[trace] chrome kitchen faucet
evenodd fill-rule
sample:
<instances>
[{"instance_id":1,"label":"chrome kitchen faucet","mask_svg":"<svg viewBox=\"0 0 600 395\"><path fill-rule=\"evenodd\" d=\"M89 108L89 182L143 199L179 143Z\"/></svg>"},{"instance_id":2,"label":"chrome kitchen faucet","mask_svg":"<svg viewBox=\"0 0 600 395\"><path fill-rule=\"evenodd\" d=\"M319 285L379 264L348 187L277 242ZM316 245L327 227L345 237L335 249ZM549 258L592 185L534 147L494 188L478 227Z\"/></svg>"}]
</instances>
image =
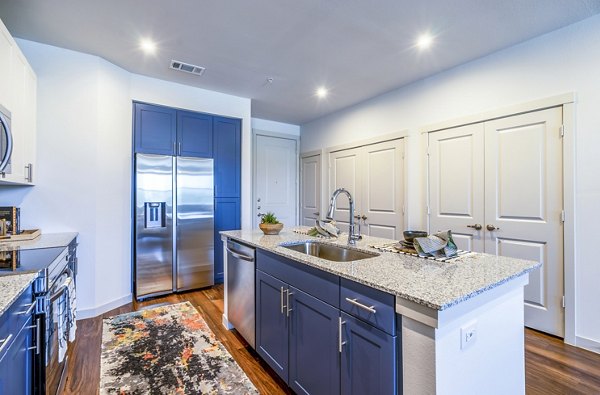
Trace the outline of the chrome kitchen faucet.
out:
<instances>
[{"instance_id":1,"label":"chrome kitchen faucet","mask_svg":"<svg viewBox=\"0 0 600 395\"><path fill-rule=\"evenodd\" d=\"M334 191L331 198L328 212L326 218L330 220L333 220L334 211L336 206L336 200L340 193L344 193L347 195L349 202L349 211L350 215L349 222L349 228L348 245L355 245L357 240L361 239L360 230L359 233L355 233L354 212L354 202L352 197L349 191L344 188L339 188Z\"/></svg>"}]
</instances>

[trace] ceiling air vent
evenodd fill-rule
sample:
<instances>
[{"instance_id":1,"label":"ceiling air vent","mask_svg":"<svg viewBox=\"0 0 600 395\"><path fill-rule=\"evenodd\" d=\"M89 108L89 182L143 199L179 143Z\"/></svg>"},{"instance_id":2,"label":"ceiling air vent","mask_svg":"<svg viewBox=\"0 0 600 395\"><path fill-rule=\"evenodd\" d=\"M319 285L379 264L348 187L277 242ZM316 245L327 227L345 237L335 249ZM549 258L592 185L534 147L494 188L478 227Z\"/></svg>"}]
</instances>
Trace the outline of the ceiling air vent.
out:
<instances>
[{"instance_id":1,"label":"ceiling air vent","mask_svg":"<svg viewBox=\"0 0 600 395\"><path fill-rule=\"evenodd\" d=\"M197 75L202 75L205 70L205 68L203 67L190 64L175 60L171 60L170 68L181 71L194 74Z\"/></svg>"}]
</instances>

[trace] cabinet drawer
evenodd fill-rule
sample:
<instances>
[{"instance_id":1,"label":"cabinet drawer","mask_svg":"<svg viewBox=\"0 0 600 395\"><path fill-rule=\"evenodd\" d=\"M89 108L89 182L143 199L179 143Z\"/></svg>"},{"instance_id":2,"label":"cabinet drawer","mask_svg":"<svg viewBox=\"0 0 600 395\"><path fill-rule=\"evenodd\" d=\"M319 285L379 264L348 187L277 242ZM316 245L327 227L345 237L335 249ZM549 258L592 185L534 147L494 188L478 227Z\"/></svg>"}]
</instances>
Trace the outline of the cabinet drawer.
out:
<instances>
[{"instance_id":1,"label":"cabinet drawer","mask_svg":"<svg viewBox=\"0 0 600 395\"><path fill-rule=\"evenodd\" d=\"M395 323L395 308L394 310L395 296L352 281L342 278L341 280L340 303L340 309L384 331L389 334L394 335L396 330Z\"/></svg>"},{"instance_id":2,"label":"cabinet drawer","mask_svg":"<svg viewBox=\"0 0 600 395\"><path fill-rule=\"evenodd\" d=\"M23 326L32 315L34 311L32 309L31 314L24 314L31 308L33 299L32 292L32 287L28 286L26 290L16 299L8 309L0 318L0 341L8 339L8 343L12 343ZM4 343L2 342L0 346L3 350L0 354L1 359L3 355L9 347L9 344L3 347Z\"/></svg>"},{"instance_id":3,"label":"cabinet drawer","mask_svg":"<svg viewBox=\"0 0 600 395\"><path fill-rule=\"evenodd\" d=\"M335 307L339 307L339 277L323 271L268 252L258 249L257 252L257 269L261 270Z\"/></svg>"}]
</instances>

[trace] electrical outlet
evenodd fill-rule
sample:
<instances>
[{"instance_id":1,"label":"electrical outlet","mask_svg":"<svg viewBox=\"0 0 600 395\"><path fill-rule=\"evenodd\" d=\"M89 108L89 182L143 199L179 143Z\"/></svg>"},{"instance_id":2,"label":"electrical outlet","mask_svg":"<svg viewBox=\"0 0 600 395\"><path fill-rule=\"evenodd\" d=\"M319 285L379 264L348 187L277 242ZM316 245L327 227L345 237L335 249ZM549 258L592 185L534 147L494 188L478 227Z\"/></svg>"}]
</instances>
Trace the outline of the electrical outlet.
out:
<instances>
[{"instance_id":1,"label":"electrical outlet","mask_svg":"<svg viewBox=\"0 0 600 395\"><path fill-rule=\"evenodd\" d=\"M465 349L472 346L476 342L477 338L477 323L475 320L460 328L461 340L461 349Z\"/></svg>"}]
</instances>

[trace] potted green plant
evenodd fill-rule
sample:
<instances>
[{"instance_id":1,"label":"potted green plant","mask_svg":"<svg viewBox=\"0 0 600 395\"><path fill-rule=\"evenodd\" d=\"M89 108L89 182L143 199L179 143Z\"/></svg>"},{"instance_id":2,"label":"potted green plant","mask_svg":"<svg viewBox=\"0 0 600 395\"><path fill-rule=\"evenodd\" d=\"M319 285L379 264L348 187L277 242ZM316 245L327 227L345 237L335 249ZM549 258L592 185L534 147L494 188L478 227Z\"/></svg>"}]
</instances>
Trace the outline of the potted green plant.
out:
<instances>
[{"instance_id":1,"label":"potted green plant","mask_svg":"<svg viewBox=\"0 0 600 395\"><path fill-rule=\"evenodd\" d=\"M265 235L277 235L283 229L283 224L279 222L273 212L268 212L262 215L261 224L260 222L259 227Z\"/></svg>"}]
</instances>

